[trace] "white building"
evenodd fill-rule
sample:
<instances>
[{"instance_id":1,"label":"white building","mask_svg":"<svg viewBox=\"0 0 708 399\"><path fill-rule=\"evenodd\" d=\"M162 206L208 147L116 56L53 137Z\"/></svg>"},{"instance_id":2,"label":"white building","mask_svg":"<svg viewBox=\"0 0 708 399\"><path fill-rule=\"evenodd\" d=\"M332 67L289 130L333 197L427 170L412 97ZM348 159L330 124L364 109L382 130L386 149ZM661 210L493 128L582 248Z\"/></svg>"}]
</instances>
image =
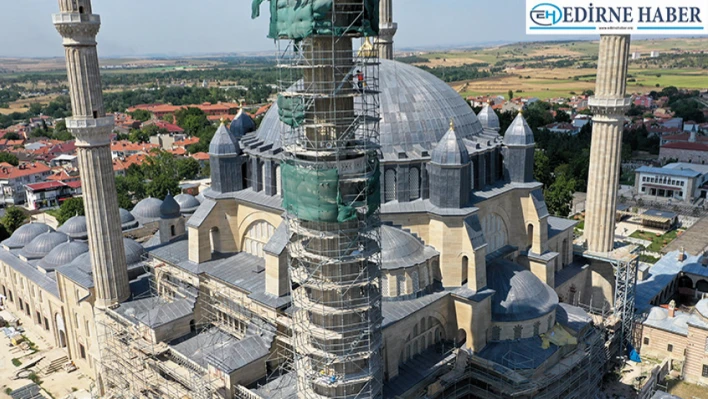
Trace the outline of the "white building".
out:
<instances>
[{"instance_id":1,"label":"white building","mask_svg":"<svg viewBox=\"0 0 708 399\"><path fill-rule=\"evenodd\" d=\"M5 205L12 205L24 203L26 199L24 185L43 181L51 174L51 170L48 166L41 163L34 163L22 164L16 167L3 162L0 166L0 201Z\"/></svg>"},{"instance_id":2,"label":"white building","mask_svg":"<svg viewBox=\"0 0 708 399\"><path fill-rule=\"evenodd\" d=\"M633 60L637 60L641 58L641 53L637 52L633 52L632 54L631 52L631 59Z\"/></svg>"},{"instance_id":3,"label":"white building","mask_svg":"<svg viewBox=\"0 0 708 399\"><path fill-rule=\"evenodd\" d=\"M55 181L44 182L25 185L27 203L27 207L31 210L36 210L46 208L59 206L65 200L81 194L81 181L74 181L67 183Z\"/></svg>"},{"instance_id":4,"label":"white building","mask_svg":"<svg viewBox=\"0 0 708 399\"><path fill-rule=\"evenodd\" d=\"M636 170L635 188L640 195L658 198L671 199L692 203L696 198L705 198L708 191L708 165L704 165L684 163L672 163L661 168L653 167L641 167Z\"/></svg>"},{"instance_id":5,"label":"white building","mask_svg":"<svg viewBox=\"0 0 708 399\"><path fill-rule=\"evenodd\" d=\"M650 56L652 58L658 58L660 54L660 52L658 51L651 51Z\"/></svg>"}]
</instances>

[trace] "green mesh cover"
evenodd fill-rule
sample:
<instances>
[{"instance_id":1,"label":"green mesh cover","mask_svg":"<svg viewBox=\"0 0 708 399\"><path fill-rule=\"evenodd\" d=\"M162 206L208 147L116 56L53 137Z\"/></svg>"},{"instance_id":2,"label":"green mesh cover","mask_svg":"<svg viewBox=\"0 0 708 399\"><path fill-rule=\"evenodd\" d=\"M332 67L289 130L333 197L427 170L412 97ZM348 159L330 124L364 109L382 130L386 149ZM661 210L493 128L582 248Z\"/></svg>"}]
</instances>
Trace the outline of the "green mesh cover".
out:
<instances>
[{"instance_id":1,"label":"green mesh cover","mask_svg":"<svg viewBox=\"0 0 708 399\"><path fill-rule=\"evenodd\" d=\"M303 98L299 97L285 97L279 94L277 100L280 121L291 127L297 127L301 125L305 118L305 107Z\"/></svg>"},{"instance_id":2,"label":"green mesh cover","mask_svg":"<svg viewBox=\"0 0 708 399\"><path fill-rule=\"evenodd\" d=\"M313 35L337 35L358 32L366 36L378 36L379 0L363 0L364 10L364 17L353 24L344 26L332 26L331 17L327 17L332 8L333 0L270 0L270 27L268 37L275 39L285 38L296 40L300 40ZM252 18L260 17L260 6L265 0L252 0Z\"/></svg>"},{"instance_id":3,"label":"green mesh cover","mask_svg":"<svg viewBox=\"0 0 708 399\"><path fill-rule=\"evenodd\" d=\"M313 222L335 222L342 223L357 218L356 208L368 205L368 215L373 214L380 206L380 173L377 168L375 173L367 184L367 202L358 202L351 204L344 204L339 191L339 178L337 169L323 169L317 170L301 167L290 161L285 161L282 166L282 205L285 210L301 219Z\"/></svg>"}]
</instances>

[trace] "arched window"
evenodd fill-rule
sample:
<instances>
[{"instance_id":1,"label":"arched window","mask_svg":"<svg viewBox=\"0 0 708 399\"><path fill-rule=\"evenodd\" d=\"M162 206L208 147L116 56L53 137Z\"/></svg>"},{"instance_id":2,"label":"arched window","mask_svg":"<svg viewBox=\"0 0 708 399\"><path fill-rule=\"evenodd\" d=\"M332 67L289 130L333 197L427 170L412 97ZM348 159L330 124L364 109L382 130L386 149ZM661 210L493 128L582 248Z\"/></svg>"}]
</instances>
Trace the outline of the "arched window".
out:
<instances>
[{"instance_id":1,"label":"arched window","mask_svg":"<svg viewBox=\"0 0 708 399\"><path fill-rule=\"evenodd\" d=\"M176 235L176 230L174 225L171 225L170 227L171 237L175 237Z\"/></svg>"},{"instance_id":2,"label":"arched window","mask_svg":"<svg viewBox=\"0 0 708 399\"><path fill-rule=\"evenodd\" d=\"M461 284L463 285L467 283L468 277L468 265L469 261L467 256L463 256L462 258L461 265L461 272L462 280Z\"/></svg>"},{"instance_id":3,"label":"arched window","mask_svg":"<svg viewBox=\"0 0 708 399\"><path fill-rule=\"evenodd\" d=\"M272 236L275 230L274 226L265 221L258 221L251 224L247 230L243 242L242 251L246 252L254 256L263 257L263 248Z\"/></svg>"},{"instance_id":4,"label":"arched window","mask_svg":"<svg viewBox=\"0 0 708 399\"><path fill-rule=\"evenodd\" d=\"M281 170L279 165L275 167L276 181L276 193L278 196L282 195L282 189Z\"/></svg>"},{"instance_id":5,"label":"arched window","mask_svg":"<svg viewBox=\"0 0 708 399\"><path fill-rule=\"evenodd\" d=\"M396 199L396 179L397 177L395 169L387 169L385 172L385 201L392 201Z\"/></svg>"},{"instance_id":6,"label":"arched window","mask_svg":"<svg viewBox=\"0 0 708 399\"><path fill-rule=\"evenodd\" d=\"M407 295L408 291L406 285L406 281L405 274L401 274L397 275L397 296Z\"/></svg>"},{"instance_id":7,"label":"arched window","mask_svg":"<svg viewBox=\"0 0 708 399\"><path fill-rule=\"evenodd\" d=\"M220 252L220 233L218 228L217 227L213 227L210 231L209 238L210 236L210 243L211 251L212 253L219 252Z\"/></svg>"},{"instance_id":8,"label":"arched window","mask_svg":"<svg viewBox=\"0 0 708 399\"><path fill-rule=\"evenodd\" d=\"M517 339L521 339L523 329L522 325L516 325L514 328L514 339L519 340Z\"/></svg>"},{"instance_id":9,"label":"arched window","mask_svg":"<svg viewBox=\"0 0 708 399\"><path fill-rule=\"evenodd\" d=\"M420 169L417 167L412 167L409 171L409 178L410 196L410 200L414 200L420 198Z\"/></svg>"},{"instance_id":10,"label":"arched window","mask_svg":"<svg viewBox=\"0 0 708 399\"><path fill-rule=\"evenodd\" d=\"M533 224L528 224L527 229L527 248L532 248L534 240L534 228Z\"/></svg>"},{"instance_id":11,"label":"arched window","mask_svg":"<svg viewBox=\"0 0 708 399\"><path fill-rule=\"evenodd\" d=\"M265 191L266 183L267 179L266 178L266 163L262 161L261 166L261 172L259 177L260 181L260 190L258 191Z\"/></svg>"}]
</instances>

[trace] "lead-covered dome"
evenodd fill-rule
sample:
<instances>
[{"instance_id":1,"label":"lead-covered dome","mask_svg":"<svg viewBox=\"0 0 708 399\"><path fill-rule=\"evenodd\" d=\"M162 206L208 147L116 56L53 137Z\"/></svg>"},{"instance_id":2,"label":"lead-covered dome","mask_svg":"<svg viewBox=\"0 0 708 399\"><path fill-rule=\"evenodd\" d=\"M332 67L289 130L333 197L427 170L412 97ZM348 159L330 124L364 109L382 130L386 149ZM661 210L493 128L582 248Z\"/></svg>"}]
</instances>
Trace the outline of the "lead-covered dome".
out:
<instances>
[{"instance_id":1,"label":"lead-covered dome","mask_svg":"<svg viewBox=\"0 0 708 399\"><path fill-rule=\"evenodd\" d=\"M169 192L160 206L160 217L164 219L172 219L179 218L181 215L180 210L180 206L174 198Z\"/></svg>"},{"instance_id":2,"label":"lead-covered dome","mask_svg":"<svg viewBox=\"0 0 708 399\"><path fill-rule=\"evenodd\" d=\"M186 214L191 214L195 212L200 205L200 201L192 195L182 193L174 197L175 200L179 205L181 213Z\"/></svg>"},{"instance_id":3,"label":"lead-covered dome","mask_svg":"<svg viewBox=\"0 0 708 399\"><path fill-rule=\"evenodd\" d=\"M398 228L387 225L382 225L380 230L381 232L381 269L394 269L417 265L425 262L437 255L436 251L430 247L425 246L422 242L411 234Z\"/></svg>"},{"instance_id":4,"label":"lead-covered dome","mask_svg":"<svg viewBox=\"0 0 708 399\"><path fill-rule=\"evenodd\" d=\"M55 247L42 259L38 262L38 266L48 271L52 271L59 267L70 263L79 256L84 253L88 252L89 248L86 243L75 241L70 242L66 242Z\"/></svg>"},{"instance_id":5,"label":"lead-covered dome","mask_svg":"<svg viewBox=\"0 0 708 399\"><path fill-rule=\"evenodd\" d=\"M496 113L493 109L489 104L485 104L480 112L477 117L481 124L484 129L495 130L497 133L500 129L500 122L498 117Z\"/></svg>"},{"instance_id":6,"label":"lead-covered dome","mask_svg":"<svg viewBox=\"0 0 708 399\"><path fill-rule=\"evenodd\" d=\"M124 238L124 246L127 264L132 265L141 262L145 253L145 250L142 245L133 240L128 238Z\"/></svg>"},{"instance_id":7,"label":"lead-covered dome","mask_svg":"<svg viewBox=\"0 0 708 399\"><path fill-rule=\"evenodd\" d=\"M534 144L534 138L532 130L521 113L520 112L513 121L505 133L504 138L504 143L508 146L526 146Z\"/></svg>"},{"instance_id":8,"label":"lead-covered dome","mask_svg":"<svg viewBox=\"0 0 708 399\"><path fill-rule=\"evenodd\" d=\"M241 153L240 144L239 146L238 140L226 127L222 122L213 137L209 147L209 155L215 156L224 155L232 155Z\"/></svg>"},{"instance_id":9,"label":"lead-covered dome","mask_svg":"<svg viewBox=\"0 0 708 399\"><path fill-rule=\"evenodd\" d=\"M132 214L127 209L120 208L119 213L121 222L122 230L126 230L131 229L138 227L138 222Z\"/></svg>"},{"instance_id":10,"label":"lead-covered dome","mask_svg":"<svg viewBox=\"0 0 708 399\"><path fill-rule=\"evenodd\" d=\"M379 82L381 108L380 139L384 160L397 158L400 151L408 153L408 158L416 158L423 154L416 155L419 150L430 151L440 140L447 130L450 120L454 118L457 135L461 138L471 138L482 133L482 126L471 108L463 98L447 84L433 75L417 67L391 60L381 60ZM274 104L266 114L255 136L264 144L272 144L274 149L280 147L281 129L285 129L279 120L277 104Z\"/></svg>"},{"instance_id":11,"label":"lead-covered dome","mask_svg":"<svg viewBox=\"0 0 708 399\"><path fill-rule=\"evenodd\" d=\"M39 235L23 248L20 255L29 260L43 258L53 249L58 246L69 241L71 239L65 234L60 232L50 231Z\"/></svg>"},{"instance_id":12,"label":"lead-covered dome","mask_svg":"<svg viewBox=\"0 0 708 399\"><path fill-rule=\"evenodd\" d=\"M73 217L68 220L60 227L59 227L58 231L66 234L73 239L84 240L88 239L87 225L87 221L85 216L78 215Z\"/></svg>"},{"instance_id":13,"label":"lead-covered dome","mask_svg":"<svg viewBox=\"0 0 708 399\"><path fill-rule=\"evenodd\" d=\"M433 150L431 154L431 162L443 165L464 165L469 163L469 154L466 147L456 132L452 122L450 128Z\"/></svg>"},{"instance_id":14,"label":"lead-covered dome","mask_svg":"<svg viewBox=\"0 0 708 399\"><path fill-rule=\"evenodd\" d=\"M240 110L236 116L229 126L229 130L233 136L238 138L243 136L256 130L256 125L252 118L246 113Z\"/></svg>"},{"instance_id":15,"label":"lead-covered dome","mask_svg":"<svg viewBox=\"0 0 708 399\"><path fill-rule=\"evenodd\" d=\"M150 223L156 221L160 218L160 208L162 204L162 200L155 198L150 197L144 199L136 204L131 213L139 222L143 224Z\"/></svg>"},{"instance_id":16,"label":"lead-covered dome","mask_svg":"<svg viewBox=\"0 0 708 399\"><path fill-rule=\"evenodd\" d=\"M558 297L554 290L539 279L529 271L516 264L506 261L497 261L487 264L487 283L489 288L495 291L492 300L492 320L499 322L523 321L539 318L555 310L559 302Z\"/></svg>"},{"instance_id":17,"label":"lead-covered dome","mask_svg":"<svg viewBox=\"0 0 708 399\"><path fill-rule=\"evenodd\" d=\"M28 244L38 236L45 233L55 231L51 227L43 223L29 223L19 227L10 237L2 242L2 245L12 249L22 248Z\"/></svg>"}]
</instances>

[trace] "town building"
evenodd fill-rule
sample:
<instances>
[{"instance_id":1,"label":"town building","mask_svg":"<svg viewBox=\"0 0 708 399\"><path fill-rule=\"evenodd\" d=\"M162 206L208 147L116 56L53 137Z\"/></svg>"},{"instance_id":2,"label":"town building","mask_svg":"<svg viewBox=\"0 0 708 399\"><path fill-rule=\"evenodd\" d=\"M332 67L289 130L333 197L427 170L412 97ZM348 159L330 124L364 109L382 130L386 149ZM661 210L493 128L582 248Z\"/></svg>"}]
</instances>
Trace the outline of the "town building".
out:
<instances>
[{"instance_id":1,"label":"town building","mask_svg":"<svg viewBox=\"0 0 708 399\"><path fill-rule=\"evenodd\" d=\"M44 181L51 173L50 167L42 163L36 162L34 163L28 163L15 166L5 163L0 164L0 184L1 196L0 201L5 205L17 205L25 203L26 199L26 192L24 186L25 185Z\"/></svg>"},{"instance_id":2,"label":"town building","mask_svg":"<svg viewBox=\"0 0 708 399\"><path fill-rule=\"evenodd\" d=\"M575 135L580 132L580 128L576 127L573 123L563 123L555 122L548 125L543 126L543 128L551 132L561 134L571 135Z\"/></svg>"},{"instance_id":3,"label":"town building","mask_svg":"<svg viewBox=\"0 0 708 399\"><path fill-rule=\"evenodd\" d=\"M26 195L26 206L31 210L37 210L47 208L58 207L67 199L81 195L81 184L80 180L66 182L50 181L25 185Z\"/></svg>"},{"instance_id":4,"label":"town building","mask_svg":"<svg viewBox=\"0 0 708 399\"><path fill-rule=\"evenodd\" d=\"M708 137L699 134L696 127L690 133L674 134L667 136L662 136L659 157L659 161L667 161L671 160L686 163L705 165L708 161Z\"/></svg>"},{"instance_id":5,"label":"town building","mask_svg":"<svg viewBox=\"0 0 708 399\"><path fill-rule=\"evenodd\" d=\"M708 165L681 163L675 163L669 164L661 168L656 167L642 166L635 171L635 188L637 193L642 196L651 197L655 199L670 199L684 202L691 203L700 198L706 198L706 193L708 190Z\"/></svg>"}]
</instances>

